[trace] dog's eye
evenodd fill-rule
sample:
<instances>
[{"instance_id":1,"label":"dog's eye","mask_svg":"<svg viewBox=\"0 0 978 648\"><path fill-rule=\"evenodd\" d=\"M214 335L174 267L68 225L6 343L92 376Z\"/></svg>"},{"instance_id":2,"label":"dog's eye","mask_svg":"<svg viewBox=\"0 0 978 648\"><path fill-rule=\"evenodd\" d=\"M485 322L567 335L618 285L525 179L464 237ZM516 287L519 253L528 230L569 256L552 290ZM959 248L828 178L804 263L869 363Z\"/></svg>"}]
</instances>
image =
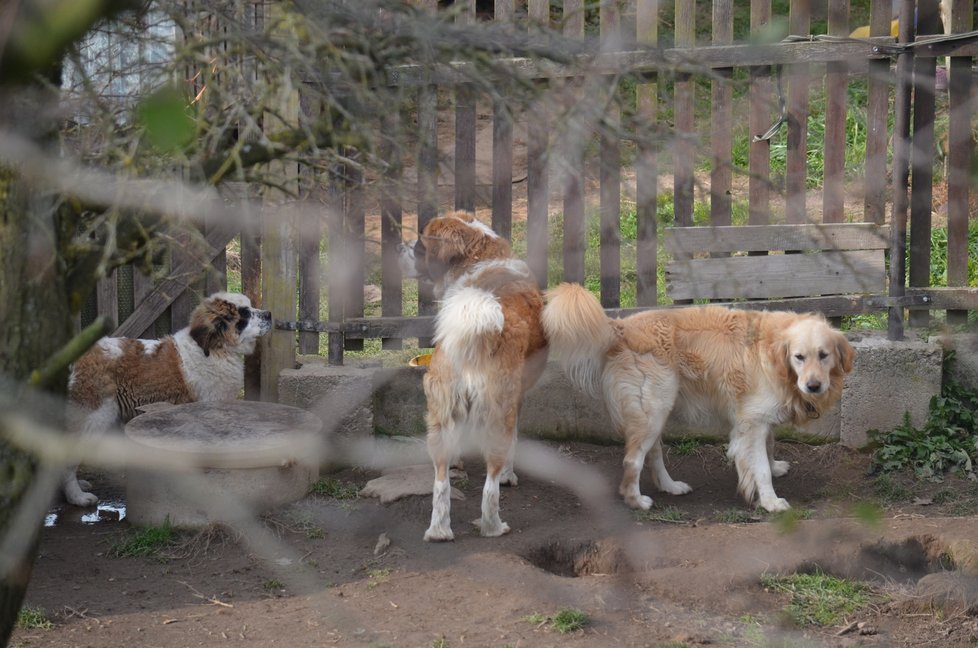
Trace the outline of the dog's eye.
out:
<instances>
[{"instance_id":1,"label":"dog's eye","mask_svg":"<svg viewBox=\"0 0 978 648\"><path fill-rule=\"evenodd\" d=\"M803 362L805 360L805 356L802 354L795 354L794 358L798 361L801 362Z\"/></svg>"},{"instance_id":2,"label":"dog's eye","mask_svg":"<svg viewBox=\"0 0 978 648\"><path fill-rule=\"evenodd\" d=\"M819 360L823 360L827 358L829 354L827 352L823 351L819 351L818 355L819 359Z\"/></svg>"}]
</instances>

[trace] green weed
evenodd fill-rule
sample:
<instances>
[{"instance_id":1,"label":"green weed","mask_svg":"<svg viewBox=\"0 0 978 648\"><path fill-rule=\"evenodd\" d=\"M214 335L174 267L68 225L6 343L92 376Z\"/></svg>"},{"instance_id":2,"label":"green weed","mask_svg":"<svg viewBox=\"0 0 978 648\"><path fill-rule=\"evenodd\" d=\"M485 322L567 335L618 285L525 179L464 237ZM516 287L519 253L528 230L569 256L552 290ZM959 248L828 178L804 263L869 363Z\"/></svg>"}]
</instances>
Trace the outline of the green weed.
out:
<instances>
[{"instance_id":1,"label":"green weed","mask_svg":"<svg viewBox=\"0 0 978 648\"><path fill-rule=\"evenodd\" d=\"M884 472L910 468L918 478L940 482L946 472L956 472L971 480L978 480L974 465L978 458L978 392L964 387L949 379L950 373L946 370L941 393L931 399L927 420L921 429L913 427L908 414L901 425L886 433L873 431L872 435L878 446L873 455L873 467ZM949 353L946 362L953 362L953 353Z\"/></svg>"},{"instance_id":2,"label":"green weed","mask_svg":"<svg viewBox=\"0 0 978 648\"><path fill-rule=\"evenodd\" d=\"M109 550L109 555L119 558L124 557L136 557L156 555L164 548L174 543L176 533L167 519L161 527L147 527L130 534L122 540L112 545Z\"/></svg>"},{"instance_id":3,"label":"green weed","mask_svg":"<svg viewBox=\"0 0 978 648\"><path fill-rule=\"evenodd\" d=\"M714 517L718 522L728 524L736 524L758 522L762 521L763 517L757 513L743 509L733 508L715 512Z\"/></svg>"},{"instance_id":4,"label":"green weed","mask_svg":"<svg viewBox=\"0 0 978 648\"><path fill-rule=\"evenodd\" d=\"M449 645L447 639L443 636L433 640L430 645L431 648L448 648Z\"/></svg>"},{"instance_id":5,"label":"green weed","mask_svg":"<svg viewBox=\"0 0 978 648\"><path fill-rule=\"evenodd\" d=\"M838 578L817 571L810 574L793 574L785 576L764 575L761 579L762 585L768 590L790 595L790 600L784 611L797 625L835 626L869 602L871 592L868 586L862 583Z\"/></svg>"},{"instance_id":6,"label":"green weed","mask_svg":"<svg viewBox=\"0 0 978 648\"><path fill-rule=\"evenodd\" d=\"M654 509L646 511L635 511L634 516L640 521L664 522L669 523L682 523L687 521L687 516L685 512L675 507L668 507L663 509Z\"/></svg>"},{"instance_id":7,"label":"green weed","mask_svg":"<svg viewBox=\"0 0 978 648\"><path fill-rule=\"evenodd\" d=\"M684 437L678 439L670 440L668 444L670 452L678 456L686 456L695 454L697 450L705 445L704 441L696 437Z\"/></svg>"},{"instance_id":8,"label":"green weed","mask_svg":"<svg viewBox=\"0 0 978 648\"><path fill-rule=\"evenodd\" d=\"M49 630L53 628L53 623L47 616L46 611L39 607L25 606L18 612L16 624L17 627L24 630Z\"/></svg>"},{"instance_id":9,"label":"green weed","mask_svg":"<svg viewBox=\"0 0 978 648\"><path fill-rule=\"evenodd\" d=\"M590 621L588 615L581 610L570 608L561 608L554 617L551 624L554 629L563 634L573 632L584 628Z\"/></svg>"},{"instance_id":10,"label":"green weed","mask_svg":"<svg viewBox=\"0 0 978 648\"><path fill-rule=\"evenodd\" d=\"M273 592L277 592L285 589L285 584L275 579L270 579L265 581L262 585L262 589L269 593Z\"/></svg>"},{"instance_id":11,"label":"green weed","mask_svg":"<svg viewBox=\"0 0 978 648\"><path fill-rule=\"evenodd\" d=\"M324 497L328 497L339 500L343 500L358 499L361 485L351 482L346 482L333 478L324 478L317 481L312 488L312 493Z\"/></svg>"},{"instance_id":12,"label":"green weed","mask_svg":"<svg viewBox=\"0 0 978 648\"><path fill-rule=\"evenodd\" d=\"M391 569L387 568L375 569L368 572L368 589L373 589L389 580L391 573Z\"/></svg>"}]
</instances>

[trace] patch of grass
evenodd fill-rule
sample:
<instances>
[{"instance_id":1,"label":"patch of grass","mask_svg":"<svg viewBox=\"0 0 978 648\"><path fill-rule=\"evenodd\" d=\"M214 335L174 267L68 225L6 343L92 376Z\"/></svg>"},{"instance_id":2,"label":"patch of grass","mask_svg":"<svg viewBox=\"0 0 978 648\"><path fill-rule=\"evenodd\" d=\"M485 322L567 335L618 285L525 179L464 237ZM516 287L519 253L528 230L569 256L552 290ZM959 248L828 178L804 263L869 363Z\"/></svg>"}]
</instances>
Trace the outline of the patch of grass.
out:
<instances>
[{"instance_id":1,"label":"patch of grass","mask_svg":"<svg viewBox=\"0 0 978 648\"><path fill-rule=\"evenodd\" d=\"M554 629L563 634L573 632L584 628L590 621L588 615L584 612L580 610L572 608L561 608L554 617L551 624Z\"/></svg>"},{"instance_id":2,"label":"patch of grass","mask_svg":"<svg viewBox=\"0 0 978 648\"><path fill-rule=\"evenodd\" d=\"M124 557L138 557L156 555L163 549L174 544L177 534L167 519L161 527L146 527L128 535L123 539L110 546L109 555L119 558Z\"/></svg>"},{"instance_id":3,"label":"patch of grass","mask_svg":"<svg viewBox=\"0 0 978 648\"><path fill-rule=\"evenodd\" d=\"M718 522L728 524L752 523L762 521L763 517L759 513L737 508L733 508L720 511L716 511L714 517Z\"/></svg>"},{"instance_id":4,"label":"patch of grass","mask_svg":"<svg viewBox=\"0 0 978 648\"><path fill-rule=\"evenodd\" d=\"M261 588L267 592L277 592L285 589L285 584L275 579L271 579L264 581Z\"/></svg>"},{"instance_id":5,"label":"patch of grass","mask_svg":"<svg viewBox=\"0 0 978 648\"><path fill-rule=\"evenodd\" d=\"M808 520L813 518L815 514L815 509L807 509L791 508L774 516L773 520L779 532L783 534L790 533L796 530L799 524L802 520Z\"/></svg>"},{"instance_id":6,"label":"patch of grass","mask_svg":"<svg viewBox=\"0 0 978 648\"><path fill-rule=\"evenodd\" d=\"M584 628L590 621L588 615L583 611L573 608L562 608L552 617L537 613L529 614L522 619L536 626L541 626L548 624L555 630L563 634L569 633Z\"/></svg>"},{"instance_id":7,"label":"patch of grass","mask_svg":"<svg viewBox=\"0 0 978 648\"><path fill-rule=\"evenodd\" d=\"M687 521L687 514L679 508L670 506L662 509L654 509L646 511L635 511L634 516L640 521L647 521L673 523L682 523Z\"/></svg>"},{"instance_id":8,"label":"patch of grass","mask_svg":"<svg viewBox=\"0 0 978 648\"><path fill-rule=\"evenodd\" d=\"M388 581L391 574L391 569L387 568L375 569L368 572L368 589L374 589L379 585Z\"/></svg>"},{"instance_id":9,"label":"patch of grass","mask_svg":"<svg viewBox=\"0 0 978 648\"><path fill-rule=\"evenodd\" d=\"M668 442L670 452L678 456L686 456L695 454L697 450L706 444L702 439L695 437L682 437L684 438L673 439Z\"/></svg>"},{"instance_id":10,"label":"patch of grass","mask_svg":"<svg viewBox=\"0 0 978 648\"><path fill-rule=\"evenodd\" d=\"M312 493L323 497L327 497L339 500L349 500L358 498L361 487L360 485L352 482L346 482L333 478L324 478L317 481L312 488Z\"/></svg>"},{"instance_id":11,"label":"patch of grass","mask_svg":"<svg viewBox=\"0 0 978 648\"><path fill-rule=\"evenodd\" d=\"M788 617L798 625L808 625L829 626L838 624L868 603L870 599L871 591L867 584L835 577L817 571L810 574L793 574L785 576L764 575L761 579L762 585L768 590L790 595L790 600L784 610Z\"/></svg>"},{"instance_id":12,"label":"patch of grass","mask_svg":"<svg viewBox=\"0 0 978 648\"><path fill-rule=\"evenodd\" d=\"M885 434L875 431L872 435L877 446L873 456L873 467L884 472L911 468L917 478L940 482L946 472L955 472L971 480L978 480L975 465L978 460L978 391L967 388L950 379L947 363L953 362L953 352L947 355L941 394L931 398L927 419L922 428L914 428L907 413L902 424Z\"/></svg>"},{"instance_id":13,"label":"patch of grass","mask_svg":"<svg viewBox=\"0 0 978 648\"><path fill-rule=\"evenodd\" d=\"M18 613L16 625L19 629L28 630L49 630L53 628L53 623L47 616L46 611L40 607L24 606Z\"/></svg>"},{"instance_id":14,"label":"patch of grass","mask_svg":"<svg viewBox=\"0 0 978 648\"><path fill-rule=\"evenodd\" d=\"M431 648L448 648L449 645L447 639L443 636L432 641L430 645Z\"/></svg>"},{"instance_id":15,"label":"patch of grass","mask_svg":"<svg viewBox=\"0 0 978 648\"><path fill-rule=\"evenodd\" d=\"M884 503L893 503L909 501L913 496L912 490L902 483L892 475L884 473L878 476L875 481L873 486L874 494Z\"/></svg>"}]
</instances>

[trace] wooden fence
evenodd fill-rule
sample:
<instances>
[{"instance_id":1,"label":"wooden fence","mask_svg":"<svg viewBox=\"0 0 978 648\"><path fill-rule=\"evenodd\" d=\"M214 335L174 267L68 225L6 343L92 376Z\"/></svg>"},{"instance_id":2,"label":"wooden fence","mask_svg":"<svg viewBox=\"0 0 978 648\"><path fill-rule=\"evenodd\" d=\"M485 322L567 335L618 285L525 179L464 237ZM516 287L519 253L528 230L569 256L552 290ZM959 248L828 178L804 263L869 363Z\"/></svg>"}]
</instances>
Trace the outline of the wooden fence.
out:
<instances>
[{"instance_id":1,"label":"wooden fence","mask_svg":"<svg viewBox=\"0 0 978 648\"><path fill-rule=\"evenodd\" d=\"M635 307L657 306L659 176L671 175L675 226L692 226L697 209L697 178L708 158L708 224L728 227L743 202L748 225L860 222L890 225L889 293L860 307L890 311L890 337L902 337L904 307L920 305L920 289L929 289L924 310L910 310L910 325L925 325L933 308L947 309L948 322L961 323L978 305L975 289L967 287L970 174L974 150L972 60L977 53L971 2L950 0L953 39L926 36L941 33L938 0L903 1L899 37L891 38L892 1L871 0L869 38L852 38L849 0L827 0L826 34L812 35L812 2L791 0L788 16L773 15L771 0L749 0L750 42L734 42L734 22L740 2L713 0L708 17L695 0L678 0L667 8L652 0L602 3L597 11L583 0L526 0L527 20L582 38L597 26L602 42L626 43L621 49L596 52L591 65L612 74L626 67L642 75L635 91L637 113L649 126L670 134L659 147L640 139L634 154L636 231L634 279L623 276L621 267L622 141L603 129L595 159L562 160L561 186L555 188L548 122L532 113L525 114L527 161L526 259L542 284L547 282L550 213L561 212L563 280L585 282L586 226L585 167L597 165L600 232L600 300L607 309L619 312L624 281L634 281ZM402 186L398 163L372 186L381 186L381 315L364 317L365 203L366 179L349 175L328 228L328 268L321 272L317 241L283 245L297 259L298 292L296 313L275 311L279 330L270 343L280 351L262 375L272 377L295 360L297 330L299 352L318 353L320 334L327 334L329 363L342 364L344 349L357 348L365 338L381 338L385 348L396 348L404 338L431 336L434 306L430 294L419 294L418 316L404 317L402 280L395 262L404 211L417 211L419 230L439 211L436 192L440 177L454 186L454 206L459 209L490 208L493 229L509 237L513 231L514 125L503 109L492 111L492 187L488 195L476 191L476 106L487 103L451 67L423 75L406 72L396 80L416 90L417 183L415 196L385 192L382 186ZM946 166L947 290L929 290L934 170L938 164ZM865 111L866 153L859 179L846 178L846 112ZM946 159L939 162L935 128L937 58L946 56L948 66ZM440 97L451 96L455 124L453 169L446 173L440 164L437 124ZM815 83L823 85L824 142L811 142L807 130ZM783 180L772 175L772 125L787 132ZM521 71L542 80L574 76L574 69L523 61ZM820 146L824 170L815 191L809 184L809 146ZM514 21L514 0L495 0L490 20ZM849 105L847 87L856 80L867 84L865 104ZM460 21L476 21L476 0L454 3ZM862 208L855 214L846 211L845 193L861 186ZM320 273L327 277L328 319L320 322ZM786 19L788 38L761 46L781 19ZM708 115L698 113L705 72L711 80ZM734 79L746 78L747 96L734 101ZM734 149L748 148L746 168L736 168ZM621 117L614 111L604 119L612 125ZM909 269L903 262L909 241ZM710 121L703 140L702 120ZM434 11L435 0L421 0Z\"/></svg>"}]
</instances>

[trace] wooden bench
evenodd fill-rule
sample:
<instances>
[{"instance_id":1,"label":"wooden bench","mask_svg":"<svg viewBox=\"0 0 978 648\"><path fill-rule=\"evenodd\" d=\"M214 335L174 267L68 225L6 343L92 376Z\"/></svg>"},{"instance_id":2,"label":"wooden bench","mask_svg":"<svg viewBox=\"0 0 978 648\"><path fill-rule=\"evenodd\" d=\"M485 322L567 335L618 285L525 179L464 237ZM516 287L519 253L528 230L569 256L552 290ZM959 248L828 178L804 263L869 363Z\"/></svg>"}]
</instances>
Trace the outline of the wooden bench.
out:
<instances>
[{"instance_id":1,"label":"wooden bench","mask_svg":"<svg viewBox=\"0 0 978 648\"><path fill-rule=\"evenodd\" d=\"M829 316L847 315L885 308L888 303L886 296L887 281L885 255L889 245L889 227L867 223L847 224L680 227L666 228L665 247L672 258L665 266L667 294L676 301L701 300L722 301L745 300L765 300L765 306L797 310L818 310Z\"/></svg>"}]
</instances>

